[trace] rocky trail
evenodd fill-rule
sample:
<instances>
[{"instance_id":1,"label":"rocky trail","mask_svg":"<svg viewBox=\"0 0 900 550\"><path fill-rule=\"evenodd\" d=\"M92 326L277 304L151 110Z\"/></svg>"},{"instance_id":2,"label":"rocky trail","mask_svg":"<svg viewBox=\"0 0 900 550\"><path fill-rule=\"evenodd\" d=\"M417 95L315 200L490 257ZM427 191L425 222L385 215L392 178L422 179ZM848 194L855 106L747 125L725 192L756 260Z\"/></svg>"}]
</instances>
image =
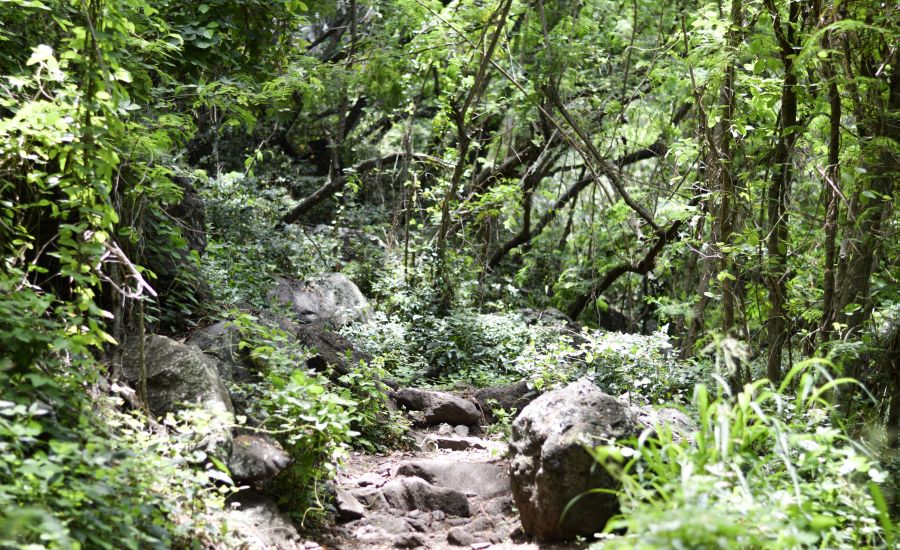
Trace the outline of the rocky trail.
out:
<instances>
[{"instance_id":1,"label":"rocky trail","mask_svg":"<svg viewBox=\"0 0 900 550\"><path fill-rule=\"evenodd\" d=\"M398 403L409 407L410 414L420 427L410 432L414 444L411 449L384 455L354 453L343 467L336 481L337 491L336 506L340 522L319 541L323 547L353 549L419 548L569 548L573 545L543 545L527 542L515 510L510 484L506 444L479 435L484 416L470 401L448 393L406 389L394 393Z\"/></svg>"}]
</instances>

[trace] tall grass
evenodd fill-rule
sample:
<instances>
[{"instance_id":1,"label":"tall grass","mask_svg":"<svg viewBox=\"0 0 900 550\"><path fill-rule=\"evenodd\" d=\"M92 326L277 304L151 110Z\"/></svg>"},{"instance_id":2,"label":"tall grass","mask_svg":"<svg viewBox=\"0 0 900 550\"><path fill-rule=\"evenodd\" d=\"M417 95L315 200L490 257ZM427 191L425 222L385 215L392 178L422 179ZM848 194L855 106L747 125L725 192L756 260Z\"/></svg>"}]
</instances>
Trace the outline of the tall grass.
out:
<instances>
[{"instance_id":1,"label":"tall grass","mask_svg":"<svg viewBox=\"0 0 900 550\"><path fill-rule=\"evenodd\" d=\"M697 428L690 439L677 438L663 425L647 431L634 441L590 449L595 459L620 481L621 514L606 525L604 548L863 548L893 548L895 530L879 485L887 479L870 452L849 437L832 422L830 396L839 386L857 383L849 378L830 379L826 363L814 360L797 365L777 388L767 379L748 384L736 395L730 395L723 379L713 396L705 385L697 385L692 402Z\"/></svg>"}]
</instances>

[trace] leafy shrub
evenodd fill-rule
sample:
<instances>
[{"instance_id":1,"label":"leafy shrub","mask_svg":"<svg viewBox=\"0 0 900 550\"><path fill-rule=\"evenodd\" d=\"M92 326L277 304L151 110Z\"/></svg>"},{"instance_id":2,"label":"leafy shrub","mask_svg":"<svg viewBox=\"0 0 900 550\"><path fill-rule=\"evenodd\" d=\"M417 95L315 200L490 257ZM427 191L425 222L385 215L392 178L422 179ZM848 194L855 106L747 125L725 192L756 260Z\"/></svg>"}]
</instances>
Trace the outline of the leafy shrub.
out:
<instances>
[{"instance_id":1,"label":"leafy shrub","mask_svg":"<svg viewBox=\"0 0 900 550\"><path fill-rule=\"evenodd\" d=\"M377 312L370 323L345 327L344 332L382 362L386 370L401 381L421 384L422 373L433 375L435 384L444 385L461 382L478 386L496 385L525 378L540 390L558 386L587 375L613 396L628 392L632 397L644 401L685 401L695 383L706 380L708 367L701 362L683 363L673 358L668 335L662 330L650 335L628 334L586 330L579 332L539 322L531 324L518 312L484 314L461 308L444 317L415 313L407 317Z\"/></svg>"},{"instance_id":2,"label":"leafy shrub","mask_svg":"<svg viewBox=\"0 0 900 550\"><path fill-rule=\"evenodd\" d=\"M627 392L632 399L660 403L672 401L686 401L693 385L707 379L707 366L698 362L682 362L675 359L669 338L664 329L648 335L586 330L578 335L579 343L570 350L567 358L568 368L563 370L566 382L585 376L591 378L605 391L613 395L620 395Z\"/></svg>"},{"instance_id":3,"label":"leafy shrub","mask_svg":"<svg viewBox=\"0 0 900 550\"><path fill-rule=\"evenodd\" d=\"M269 306L266 294L273 286L276 274L301 280L322 273L341 271L356 281L364 290L374 270L372 264L379 259L378 248L365 233L321 226L312 228L296 225L278 227L280 218L292 201L283 187L266 187L260 178L238 173L229 173L217 178L207 179L200 190L207 206L209 242L206 254L202 261L203 272L215 293L216 301L225 306L247 305L262 308Z\"/></svg>"},{"instance_id":4,"label":"leafy shrub","mask_svg":"<svg viewBox=\"0 0 900 550\"><path fill-rule=\"evenodd\" d=\"M276 479L272 488L282 503L305 521L311 511L317 517L325 510L322 490L325 482L333 478L337 468L353 444L374 451L378 444L396 442L403 434L403 423L387 413L386 396L382 384L374 379L371 369L355 369L332 382L325 374L305 368L306 360L313 354L280 328L266 324L247 314L239 314L234 321L241 331L242 339L240 346L249 351L250 356L263 371L263 380L254 384L246 384L237 390L244 393L243 400L249 404L247 414L260 424L248 427L274 436L294 459L291 466Z\"/></svg>"},{"instance_id":5,"label":"leafy shrub","mask_svg":"<svg viewBox=\"0 0 900 550\"><path fill-rule=\"evenodd\" d=\"M594 457L623 484L620 494L622 516L607 523L606 533L624 528L626 536L611 538L603 548L790 548L809 547L836 548L891 547L893 529L879 485L886 477L870 454L830 422L828 412L831 406L825 399L831 389L850 380L833 380L819 386L824 370L809 362L795 366L778 389L765 380L749 384L734 398L724 392L712 398L705 385L698 385L692 402L700 424L691 441L677 440L662 426L655 435L645 434L631 442L592 449ZM799 378L794 395L786 392L795 378Z\"/></svg>"}]
</instances>

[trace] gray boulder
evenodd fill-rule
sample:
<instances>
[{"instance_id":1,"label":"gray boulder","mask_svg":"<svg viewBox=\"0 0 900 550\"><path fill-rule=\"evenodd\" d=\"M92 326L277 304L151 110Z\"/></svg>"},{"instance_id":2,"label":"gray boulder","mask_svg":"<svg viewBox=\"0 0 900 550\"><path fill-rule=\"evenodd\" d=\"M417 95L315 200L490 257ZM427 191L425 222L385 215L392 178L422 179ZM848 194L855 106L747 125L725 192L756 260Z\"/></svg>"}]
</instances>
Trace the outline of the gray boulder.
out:
<instances>
[{"instance_id":1,"label":"gray boulder","mask_svg":"<svg viewBox=\"0 0 900 550\"><path fill-rule=\"evenodd\" d=\"M233 439L232 452L227 465L236 483L253 483L273 478L290 465L291 459L289 455L275 440L259 435L239 435Z\"/></svg>"},{"instance_id":2,"label":"gray boulder","mask_svg":"<svg viewBox=\"0 0 900 550\"><path fill-rule=\"evenodd\" d=\"M357 286L341 273L332 273L307 280L303 282L278 277L276 286L268 293L271 299L289 306L297 316L299 321L306 323L328 324L338 328L354 321L367 321L371 315L367 301Z\"/></svg>"},{"instance_id":3,"label":"gray boulder","mask_svg":"<svg viewBox=\"0 0 900 550\"><path fill-rule=\"evenodd\" d=\"M303 325L294 323L292 332L301 344L316 352L316 355L306 361L309 367L320 372L331 366L339 376L347 373L359 366L361 361L368 363L372 360L371 356L356 349L350 340L340 334L317 324Z\"/></svg>"},{"instance_id":4,"label":"gray boulder","mask_svg":"<svg viewBox=\"0 0 900 550\"><path fill-rule=\"evenodd\" d=\"M215 361L196 347L182 344L164 336L150 335L144 339L144 363L147 379L148 406L154 415L161 416L187 408L196 407L208 412L212 419L206 435L200 446L225 462L231 452L232 440L230 426L233 422L233 406L228 392L224 386L216 368ZM123 354L123 371L128 382L139 392L141 375L139 341L128 343Z\"/></svg>"},{"instance_id":5,"label":"gray boulder","mask_svg":"<svg viewBox=\"0 0 900 550\"><path fill-rule=\"evenodd\" d=\"M525 533L544 541L567 540L580 536L590 536L602 530L606 522L619 511L615 495L596 493L583 496L563 517L563 511L572 500L595 488L617 489L618 483L584 450L584 445L598 445L635 435L640 429L629 406L603 392L588 380L582 379L561 389L549 392L537 398L525 408L513 424L510 448L510 475L513 495Z\"/></svg>"},{"instance_id":6,"label":"gray boulder","mask_svg":"<svg viewBox=\"0 0 900 550\"><path fill-rule=\"evenodd\" d=\"M659 427L664 427L672 432L673 440L677 441L688 440L690 441L693 433L696 429L696 425L693 420L680 410L673 408L664 408L656 409L649 405L642 407L632 407L638 423L643 429L649 429L654 431Z\"/></svg>"},{"instance_id":7,"label":"gray boulder","mask_svg":"<svg viewBox=\"0 0 900 550\"><path fill-rule=\"evenodd\" d=\"M482 497L492 497L509 493L510 489L509 477L504 468L496 464L479 462L462 462L450 459L436 459L408 462L400 465L397 471L398 475L419 477L433 484L468 494L476 495Z\"/></svg>"},{"instance_id":8,"label":"gray boulder","mask_svg":"<svg viewBox=\"0 0 900 550\"><path fill-rule=\"evenodd\" d=\"M445 423L456 425L471 425L477 423L482 416L473 402L448 393L409 388L396 391L392 394L397 404L413 411L421 411L423 415L421 422L427 425L435 425Z\"/></svg>"}]
</instances>

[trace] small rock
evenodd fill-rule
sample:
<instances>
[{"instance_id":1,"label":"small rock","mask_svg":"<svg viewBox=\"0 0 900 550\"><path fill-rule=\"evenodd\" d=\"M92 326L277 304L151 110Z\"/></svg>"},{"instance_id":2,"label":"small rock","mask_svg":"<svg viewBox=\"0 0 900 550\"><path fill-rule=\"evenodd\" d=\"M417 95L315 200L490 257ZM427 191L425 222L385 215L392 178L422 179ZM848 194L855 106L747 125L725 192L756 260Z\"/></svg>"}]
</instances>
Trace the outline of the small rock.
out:
<instances>
[{"instance_id":1,"label":"small rock","mask_svg":"<svg viewBox=\"0 0 900 550\"><path fill-rule=\"evenodd\" d=\"M482 550L490 547L492 543L484 542L476 542L471 545L472 550Z\"/></svg>"},{"instance_id":2,"label":"small rock","mask_svg":"<svg viewBox=\"0 0 900 550\"><path fill-rule=\"evenodd\" d=\"M407 518L415 519L419 517L422 513L420 510L413 510L406 514Z\"/></svg>"},{"instance_id":3,"label":"small rock","mask_svg":"<svg viewBox=\"0 0 900 550\"><path fill-rule=\"evenodd\" d=\"M468 426L464 425L457 425L453 430L456 434L464 437L469 435L470 431Z\"/></svg>"},{"instance_id":4,"label":"small rock","mask_svg":"<svg viewBox=\"0 0 900 550\"><path fill-rule=\"evenodd\" d=\"M439 435L448 435L452 433L453 433L454 429L450 424L444 423L439 426L439 427L436 433Z\"/></svg>"},{"instance_id":5,"label":"small rock","mask_svg":"<svg viewBox=\"0 0 900 550\"><path fill-rule=\"evenodd\" d=\"M336 493L335 504L339 517L344 521L348 521L361 518L365 516L365 508L352 494L345 490L341 489L337 489Z\"/></svg>"},{"instance_id":6,"label":"small rock","mask_svg":"<svg viewBox=\"0 0 900 550\"><path fill-rule=\"evenodd\" d=\"M432 518L436 521L442 521L446 518L446 514L443 511L439 510L435 510L431 512Z\"/></svg>"},{"instance_id":7,"label":"small rock","mask_svg":"<svg viewBox=\"0 0 900 550\"><path fill-rule=\"evenodd\" d=\"M485 450L487 447L483 441L477 438L463 437L451 437L439 436L434 438L434 442L438 448L462 451L473 449Z\"/></svg>"},{"instance_id":8,"label":"small rock","mask_svg":"<svg viewBox=\"0 0 900 550\"><path fill-rule=\"evenodd\" d=\"M394 542L394 546L397 548L414 548L422 546L426 543L421 535L412 533L414 534L405 534L395 537Z\"/></svg>"},{"instance_id":9,"label":"small rock","mask_svg":"<svg viewBox=\"0 0 900 550\"><path fill-rule=\"evenodd\" d=\"M510 530L508 535L511 540L515 542L519 542L525 539L526 536L523 529L521 525L517 525Z\"/></svg>"},{"instance_id":10,"label":"small rock","mask_svg":"<svg viewBox=\"0 0 900 550\"><path fill-rule=\"evenodd\" d=\"M252 483L273 478L287 467L291 462L290 456L276 441L262 435L240 435L233 439L232 452L228 462L228 467L232 474L233 479L238 483Z\"/></svg>"},{"instance_id":11,"label":"small rock","mask_svg":"<svg viewBox=\"0 0 900 550\"><path fill-rule=\"evenodd\" d=\"M492 520L486 517L481 516L471 521L465 528L466 531L472 534L478 533L492 529L495 525L495 521Z\"/></svg>"},{"instance_id":12,"label":"small rock","mask_svg":"<svg viewBox=\"0 0 900 550\"><path fill-rule=\"evenodd\" d=\"M484 503L481 508L483 512L491 516L506 516L512 514L513 510L512 500L507 497L502 497L500 498L496 498Z\"/></svg>"},{"instance_id":13,"label":"small rock","mask_svg":"<svg viewBox=\"0 0 900 550\"><path fill-rule=\"evenodd\" d=\"M361 542L372 544L382 543L390 539L390 534L385 529L371 525L364 525L357 529L354 534L354 537Z\"/></svg>"},{"instance_id":14,"label":"small rock","mask_svg":"<svg viewBox=\"0 0 900 550\"><path fill-rule=\"evenodd\" d=\"M411 526L416 531L424 533L428 531L428 525L423 521L417 519L407 518L407 524Z\"/></svg>"},{"instance_id":15,"label":"small rock","mask_svg":"<svg viewBox=\"0 0 900 550\"><path fill-rule=\"evenodd\" d=\"M469 546L474 542L475 538L460 527L455 527L448 532L447 536L447 540L449 544L457 546Z\"/></svg>"},{"instance_id":16,"label":"small rock","mask_svg":"<svg viewBox=\"0 0 900 550\"><path fill-rule=\"evenodd\" d=\"M320 548L320 544L314 541L308 541L304 543L304 548L311 550L313 549Z\"/></svg>"}]
</instances>

